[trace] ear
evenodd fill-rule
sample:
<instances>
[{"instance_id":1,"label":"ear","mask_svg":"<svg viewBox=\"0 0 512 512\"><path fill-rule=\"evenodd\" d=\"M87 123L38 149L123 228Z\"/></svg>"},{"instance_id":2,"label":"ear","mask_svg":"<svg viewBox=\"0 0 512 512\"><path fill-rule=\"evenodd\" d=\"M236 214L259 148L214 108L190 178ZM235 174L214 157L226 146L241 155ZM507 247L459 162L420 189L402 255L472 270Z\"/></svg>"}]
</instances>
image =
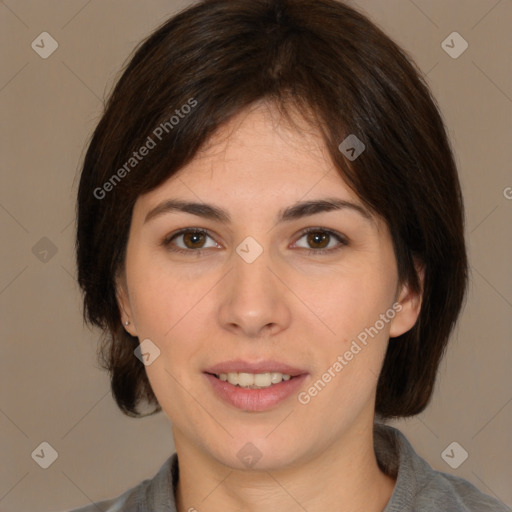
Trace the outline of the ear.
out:
<instances>
[{"instance_id":1,"label":"ear","mask_svg":"<svg viewBox=\"0 0 512 512\"><path fill-rule=\"evenodd\" d=\"M121 313L121 319L123 326L128 333L135 337L138 335L133 321L132 309L130 303L125 273L121 272L115 279L116 289L116 296L119 309ZM131 322L126 326L126 321Z\"/></svg>"},{"instance_id":2,"label":"ear","mask_svg":"<svg viewBox=\"0 0 512 512\"><path fill-rule=\"evenodd\" d=\"M400 304L401 309L397 309L397 313L390 323L390 330L389 334L390 338L399 336L410 330L416 322L420 313L423 295L424 285L424 265L419 262L416 258L414 262L417 274L420 281L420 292L417 293L410 289L409 283L404 284L398 292L396 301Z\"/></svg>"}]
</instances>

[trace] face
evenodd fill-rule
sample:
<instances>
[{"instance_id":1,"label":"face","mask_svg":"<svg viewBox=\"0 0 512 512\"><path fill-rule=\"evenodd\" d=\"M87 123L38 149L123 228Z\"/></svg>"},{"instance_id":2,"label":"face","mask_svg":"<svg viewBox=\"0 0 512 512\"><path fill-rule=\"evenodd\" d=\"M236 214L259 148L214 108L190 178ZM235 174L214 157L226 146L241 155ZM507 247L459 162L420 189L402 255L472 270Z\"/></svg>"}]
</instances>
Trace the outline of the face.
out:
<instances>
[{"instance_id":1,"label":"face","mask_svg":"<svg viewBox=\"0 0 512 512\"><path fill-rule=\"evenodd\" d=\"M262 105L237 115L217 133L189 164L154 191L139 197L134 207L123 276L117 287L122 315L130 320L129 332L144 343L142 352L148 353L147 375L158 401L172 423L177 450L187 447L235 469L247 467L246 455L259 457L258 468L275 469L311 460L358 429L372 427L376 385L389 339L410 329L416 321L421 300L410 293L406 286L399 287L396 263L390 234L383 220L371 215L337 173L317 132L303 123L300 130L292 128L270 109ZM198 203L203 207L183 210L167 201ZM331 201L307 208L296 207L302 202Z\"/></svg>"}]
</instances>

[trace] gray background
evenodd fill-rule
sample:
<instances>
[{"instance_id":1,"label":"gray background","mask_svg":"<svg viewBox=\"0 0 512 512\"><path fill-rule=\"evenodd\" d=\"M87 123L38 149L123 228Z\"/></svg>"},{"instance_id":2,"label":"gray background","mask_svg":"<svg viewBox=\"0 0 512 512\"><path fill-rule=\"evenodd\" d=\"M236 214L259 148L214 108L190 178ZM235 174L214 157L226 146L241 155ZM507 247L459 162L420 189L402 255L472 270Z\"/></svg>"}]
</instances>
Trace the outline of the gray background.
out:
<instances>
[{"instance_id":1,"label":"gray background","mask_svg":"<svg viewBox=\"0 0 512 512\"><path fill-rule=\"evenodd\" d=\"M173 13L190 3L177 1L93 0L7 0L0 2L1 66L0 74L1 140L0 226L2 241L0 248L0 338L2 344L0 402L0 510L4 512L64 510L116 495L154 474L174 449L169 422L164 414L140 420L124 417L111 399L107 374L98 369L95 357L98 334L82 326L80 297L75 280L74 245L74 206L79 168L88 140L100 116L103 101L134 46ZM468 246L471 266L470 296L460 323L441 366L434 400L423 415L395 423L408 437L415 448L434 468L466 478L482 490L512 506L512 441L512 388L510 343L512 336L512 242L510 223L512 216L512 177L510 161L512 133L511 0L361 0L354 3L409 52L423 70L440 105L454 145L466 202ZM470 44L457 59L448 55L440 44L455 30ZM450 468L441 455L454 440L470 455L457 469ZM49 443L59 455L50 467L42 469L31 455L43 441ZM42 46L39 35L46 30L58 43L58 49L45 60L30 46L33 41ZM451 460L458 460L463 452L456 446ZM460 50L460 40L452 44Z\"/></svg>"}]
</instances>

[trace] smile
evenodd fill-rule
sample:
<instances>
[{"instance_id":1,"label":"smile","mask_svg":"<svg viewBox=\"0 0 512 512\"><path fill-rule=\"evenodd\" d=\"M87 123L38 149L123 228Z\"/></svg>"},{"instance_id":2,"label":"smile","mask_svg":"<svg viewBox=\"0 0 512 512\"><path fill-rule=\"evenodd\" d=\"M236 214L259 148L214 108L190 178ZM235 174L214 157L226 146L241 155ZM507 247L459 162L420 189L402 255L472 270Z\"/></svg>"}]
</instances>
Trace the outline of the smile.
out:
<instances>
[{"instance_id":1,"label":"smile","mask_svg":"<svg viewBox=\"0 0 512 512\"><path fill-rule=\"evenodd\" d=\"M221 374L204 373L215 396L223 403L244 411L255 412L261 412L269 410L283 404L289 398L296 395L300 390L308 374L293 376L276 372L268 372L256 374L230 372Z\"/></svg>"}]
</instances>

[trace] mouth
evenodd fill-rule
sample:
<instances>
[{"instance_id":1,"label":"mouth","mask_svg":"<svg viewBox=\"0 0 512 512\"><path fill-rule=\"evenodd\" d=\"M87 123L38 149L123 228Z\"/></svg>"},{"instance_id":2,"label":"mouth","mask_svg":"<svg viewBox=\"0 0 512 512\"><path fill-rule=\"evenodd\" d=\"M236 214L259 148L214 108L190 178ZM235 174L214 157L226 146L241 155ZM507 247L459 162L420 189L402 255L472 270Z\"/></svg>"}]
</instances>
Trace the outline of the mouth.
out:
<instances>
[{"instance_id":1,"label":"mouth","mask_svg":"<svg viewBox=\"0 0 512 512\"><path fill-rule=\"evenodd\" d=\"M309 373L294 367L273 361L268 361L255 364L238 360L219 364L208 369L203 372L209 381L214 392L222 401L242 410L254 412L267 410L278 405L297 391Z\"/></svg>"}]
</instances>

